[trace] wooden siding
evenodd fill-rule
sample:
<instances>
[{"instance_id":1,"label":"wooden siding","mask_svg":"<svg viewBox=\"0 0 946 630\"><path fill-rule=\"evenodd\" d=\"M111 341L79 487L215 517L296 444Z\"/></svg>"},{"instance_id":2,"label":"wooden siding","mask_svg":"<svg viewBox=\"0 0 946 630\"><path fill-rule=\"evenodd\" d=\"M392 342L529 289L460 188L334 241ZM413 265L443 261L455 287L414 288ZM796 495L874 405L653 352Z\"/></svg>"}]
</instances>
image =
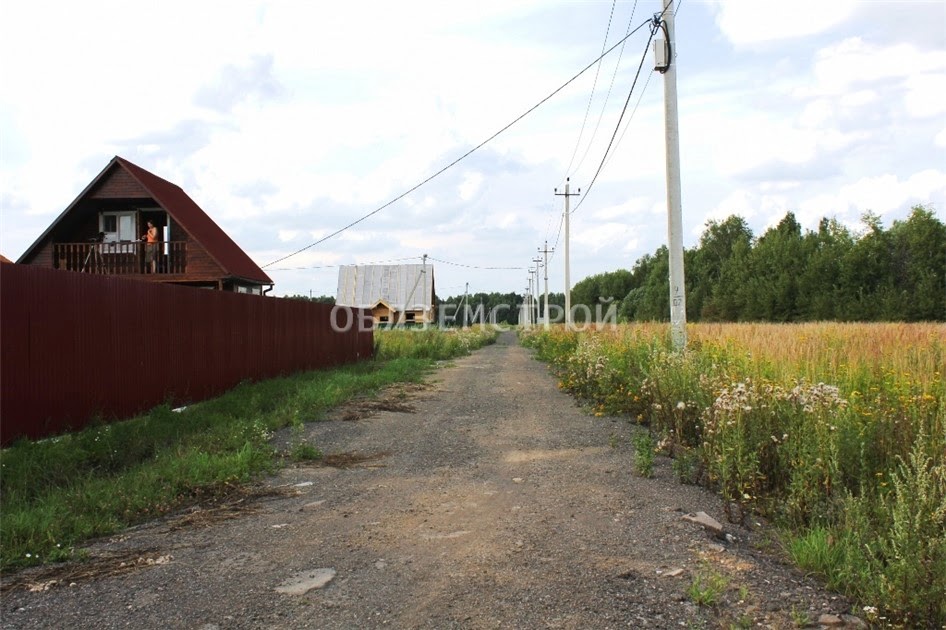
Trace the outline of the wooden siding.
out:
<instances>
[{"instance_id":1,"label":"wooden siding","mask_svg":"<svg viewBox=\"0 0 946 630\"><path fill-rule=\"evenodd\" d=\"M202 281L211 280L215 282L221 280L224 274L223 268L213 258L204 246L188 233L172 217L171 224L171 234L172 240L182 240L186 242L188 256L187 267L185 275L187 280Z\"/></svg>"},{"instance_id":2,"label":"wooden siding","mask_svg":"<svg viewBox=\"0 0 946 630\"><path fill-rule=\"evenodd\" d=\"M51 270L33 266L0 264L0 328L3 332L3 351L0 355L0 415L3 419L1 438L4 445L21 436L37 438L84 426L96 416L108 421L132 416L166 402L177 406L215 396L245 380L256 380L300 371L323 368L370 357L373 351L372 329L332 330L332 306L310 302L138 282L120 278ZM342 324L350 319L340 314L336 320Z\"/></svg>"},{"instance_id":3,"label":"wooden siding","mask_svg":"<svg viewBox=\"0 0 946 630\"><path fill-rule=\"evenodd\" d=\"M90 191L88 197L96 199L142 199L151 197L147 190L127 171L116 166Z\"/></svg>"}]
</instances>

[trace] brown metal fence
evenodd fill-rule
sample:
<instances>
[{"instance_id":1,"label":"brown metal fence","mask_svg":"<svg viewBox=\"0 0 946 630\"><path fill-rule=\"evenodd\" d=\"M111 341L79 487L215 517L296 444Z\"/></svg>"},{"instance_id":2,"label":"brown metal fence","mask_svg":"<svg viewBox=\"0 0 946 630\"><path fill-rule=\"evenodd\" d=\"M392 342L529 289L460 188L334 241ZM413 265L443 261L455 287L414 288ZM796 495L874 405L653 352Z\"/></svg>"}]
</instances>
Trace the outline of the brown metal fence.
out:
<instances>
[{"instance_id":1,"label":"brown metal fence","mask_svg":"<svg viewBox=\"0 0 946 630\"><path fill-rule=\"evenodd\" d=\"M213 397L245 380L256 380L300 371L323 368L370 357L373 350L373 332L354 325L346 332L335 332L332 325L332 306L300 301L150 283L126 279L69 272L24 265L0 264L0 440L4 445L20 437L39 438L84 426L95 418L107 420L130 417L164 402L176 405ZM336 320L342 327L349 318L342 312Z\"/></svg>"}]
</instances>

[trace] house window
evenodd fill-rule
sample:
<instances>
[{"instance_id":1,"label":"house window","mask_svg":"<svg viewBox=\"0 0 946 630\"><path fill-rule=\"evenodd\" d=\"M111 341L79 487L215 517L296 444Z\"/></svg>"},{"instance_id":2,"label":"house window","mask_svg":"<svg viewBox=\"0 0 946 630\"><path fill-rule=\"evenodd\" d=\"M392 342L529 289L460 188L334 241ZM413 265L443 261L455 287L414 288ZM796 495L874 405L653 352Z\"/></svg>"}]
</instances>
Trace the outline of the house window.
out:
<instances>
[{"instance_id":1,"label":"house window","mask_svg":"<svg viewBox=\"0 0 946 630\"><path fill-rule=\"evenodd\" d=\"M385 315L379 317L379 321L382 323L386 323L389 322L389 317Z\"/></svg>"},{"instance_id":2,"label":"house window","mask_svg":"<svg viewBox=\"0 0 946 630\"><path fill-rule=\"evenodd\" d=\"M125 241L134 241L138 239L135 230L135 212L103 212L100 216L100 230L103 234L103 243L117 243ZM105 253L134 253L134 244L115 246L115 244L104 249Z\"/></svg>"},{"instance_id":3,"label":"house window","mask_svg":"<svg viewBox=\"0 0 946 630\"><path fill-rule=\"evenodd\" d=\"M415 313L411 312L407 312L409 313L406 313L406 321L411 322L415 321Z\"/></svg>"}]
</instances>

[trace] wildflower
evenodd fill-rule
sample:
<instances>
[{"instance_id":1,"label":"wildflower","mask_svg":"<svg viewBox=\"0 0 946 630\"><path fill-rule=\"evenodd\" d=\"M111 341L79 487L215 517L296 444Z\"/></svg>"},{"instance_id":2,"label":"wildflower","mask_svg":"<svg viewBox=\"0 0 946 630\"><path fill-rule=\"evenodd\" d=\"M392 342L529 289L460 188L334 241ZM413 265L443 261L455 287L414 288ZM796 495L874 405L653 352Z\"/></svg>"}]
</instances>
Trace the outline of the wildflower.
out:
<instances>
[{"instance_id":1,"label":"wildflower","mask_svg":"<svg viewBox=\"0 0 946 630\"><path fill-rule=\"evenodd\" d=\"M680 410L684 410L686 406L684 402L683 401L679 401L676 406L677 409Z\"/></svg>"}]
</instances>

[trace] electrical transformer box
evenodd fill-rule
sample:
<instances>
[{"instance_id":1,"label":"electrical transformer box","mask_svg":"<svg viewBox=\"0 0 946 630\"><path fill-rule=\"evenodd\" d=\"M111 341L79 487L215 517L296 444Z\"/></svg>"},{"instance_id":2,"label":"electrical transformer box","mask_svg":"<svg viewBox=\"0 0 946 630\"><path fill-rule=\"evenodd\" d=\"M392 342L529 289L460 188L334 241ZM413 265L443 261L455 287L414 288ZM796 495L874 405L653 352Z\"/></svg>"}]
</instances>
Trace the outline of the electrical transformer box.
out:
<instances>
[{"instance_id":1,"label":"electrical transformer box","mask_svg":"<svg viewBox=\"0 0 946 630\"><path fill-rule=\"evenodd\" d=\"M654 69L661 72L665 71L669 66L668 52L666 40L662 38L655 38L653 41L654 63Z\"/></svg>"}]
</instances>

